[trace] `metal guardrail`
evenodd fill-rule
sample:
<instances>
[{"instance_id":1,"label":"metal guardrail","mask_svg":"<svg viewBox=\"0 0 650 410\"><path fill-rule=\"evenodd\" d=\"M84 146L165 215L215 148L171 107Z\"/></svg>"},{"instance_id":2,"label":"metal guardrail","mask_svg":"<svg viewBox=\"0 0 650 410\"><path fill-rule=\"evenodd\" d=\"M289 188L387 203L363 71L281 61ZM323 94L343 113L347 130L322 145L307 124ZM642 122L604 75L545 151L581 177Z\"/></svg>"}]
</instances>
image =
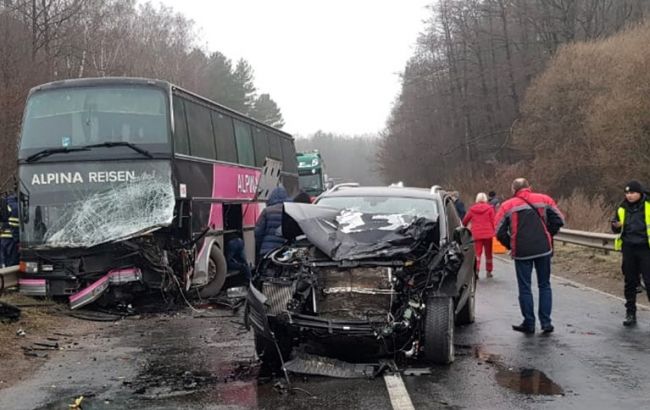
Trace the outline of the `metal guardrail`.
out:
<instances>
[{"instance_id":1,"label":"metal guardrail","mask_svg":"<svg viewBox=\"0 0 650 410\"><path fill-rule=\"evenodd\" d=\"M605 250L614 250L614 242L617 236L618 235L612 234L598 233L574 230L566 229L562 228L554 237L555 241L563 242L588 247Z\"/></svg>"},{"instance_id":2,"label":"metal guardrail","mask_svg":"<svg viewBox=\"0 0 650 410\"><path fill-rule=\"evenodd\" d=\"M12 287L17 286L18 282L18 277L17 273L19 272L19 266L15 265L10 267L0 268L0 293L4 289Z\"/></svg>"}]
</instances>

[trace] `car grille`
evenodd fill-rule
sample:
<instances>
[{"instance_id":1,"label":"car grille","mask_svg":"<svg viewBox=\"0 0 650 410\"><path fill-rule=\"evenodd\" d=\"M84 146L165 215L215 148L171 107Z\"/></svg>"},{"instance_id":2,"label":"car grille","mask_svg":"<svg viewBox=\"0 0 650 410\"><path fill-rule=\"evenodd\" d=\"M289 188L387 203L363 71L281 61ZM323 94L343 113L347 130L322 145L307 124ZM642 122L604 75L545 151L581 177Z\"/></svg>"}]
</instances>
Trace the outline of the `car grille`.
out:
<instances>
[{"instance_id":1,"label":"car grille","mask_svg":"<svg viewBox=\"0 0 650 410\"><path fill-rule=\"evenodd\" d=\"M262 292L267 298L266 303L268 307L268 314L276 315L287 311L287 304L291 299L295 289L295 283L276 283L264 282Z\"/></svg>"}]
</instances>

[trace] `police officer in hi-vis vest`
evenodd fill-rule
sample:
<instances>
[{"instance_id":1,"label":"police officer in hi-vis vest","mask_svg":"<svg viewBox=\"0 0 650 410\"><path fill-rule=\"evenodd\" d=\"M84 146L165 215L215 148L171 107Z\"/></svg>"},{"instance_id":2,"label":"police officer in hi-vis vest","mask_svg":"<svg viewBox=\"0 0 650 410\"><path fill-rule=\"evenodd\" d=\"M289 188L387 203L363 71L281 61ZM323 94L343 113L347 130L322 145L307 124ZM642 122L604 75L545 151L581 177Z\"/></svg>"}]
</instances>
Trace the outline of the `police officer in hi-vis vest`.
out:
<instances>
[{"instance_id":1,"label":"police officer in hi-vis vest","mask_svg":"<svg viewBox=\"0 0 650 410\"><path fill-rule=\"evenodd\" d=\"M5 266L11 266L18 265L19 261L18 251L19 235L19 222L17 198L14 194L10 194L0 203L4 208L5 212L0 212L0 251L2 254L1 263Z\"/></svg>"},{"instance_id":2,"label":"police officer in hi-vis vest","mask_svg":"<svg viewBox=\"0 0 650 410\"><path fill-rule=\"evenodd\" d=\"M624 293L626 301L626 315L623 326L632 326L636 324L636 294L641 274L646 285L650 284L650 200L645 193L641 184L633 179L625 187L625 199L620 205L612 221L612 230L619 235L615 243L615 249L622 251L622 269L625 279ZM647 295L650 301L650 288Z\"/></svg>"}]
</instances>

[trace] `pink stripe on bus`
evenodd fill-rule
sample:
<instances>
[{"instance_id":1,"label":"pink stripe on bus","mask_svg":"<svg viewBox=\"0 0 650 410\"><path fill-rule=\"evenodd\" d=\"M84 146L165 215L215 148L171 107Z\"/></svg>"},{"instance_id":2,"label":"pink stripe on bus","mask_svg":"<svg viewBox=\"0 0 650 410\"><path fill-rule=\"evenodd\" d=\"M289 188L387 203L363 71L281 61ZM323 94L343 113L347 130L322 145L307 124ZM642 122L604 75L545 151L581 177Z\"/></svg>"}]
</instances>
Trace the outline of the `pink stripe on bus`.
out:
<instances>
[{"instance_id":1,"label":"pink stripe on bus","mask_svg":"<svg viewBox=\"0 0 650 410\"><path fill-rule=\"evenodd\" d=\"M36 286L45 286L46 284L46 280L44 279L19 279L18 281L19 285Z\"/></svg>"},{"instance_id":2,"label":"pink stripe on bus","mask_svg":"<svg viewBox=\"0 0 650 410\"><path fill-rule=\"evenodd\" d=\"M104 283L108 281L110 273L108 273L81 291L69 297L69 302L72 303L93 291Z\"/></svg>"}]
</instances>

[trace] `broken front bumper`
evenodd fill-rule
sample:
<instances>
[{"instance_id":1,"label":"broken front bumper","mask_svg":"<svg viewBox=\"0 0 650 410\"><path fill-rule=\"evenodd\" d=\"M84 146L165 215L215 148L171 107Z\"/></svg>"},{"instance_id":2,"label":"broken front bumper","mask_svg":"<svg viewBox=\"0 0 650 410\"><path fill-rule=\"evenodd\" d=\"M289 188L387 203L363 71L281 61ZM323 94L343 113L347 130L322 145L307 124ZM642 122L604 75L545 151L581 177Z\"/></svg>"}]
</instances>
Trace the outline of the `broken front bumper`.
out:
<instances>
[{"instance_id":1,"label":"broken front bumper","mask_svg":"<svg viewBox=\"0 0 650 410\"><path fill-rule=\"evenodd\" d=\"M256 333L270 337L273 331L270 322L298 331L315 331L325 335L332 335L360 337L374 337L378 335L377 330L385 324L360 320L330 319L317 316L293 313L286 310L286 306L291 296L291 285L287 285L285 289L275 287L275 291L265 295L253 286L249 287L247 298L248 304L247 320Z\"/></svg>"}]
</instances>

